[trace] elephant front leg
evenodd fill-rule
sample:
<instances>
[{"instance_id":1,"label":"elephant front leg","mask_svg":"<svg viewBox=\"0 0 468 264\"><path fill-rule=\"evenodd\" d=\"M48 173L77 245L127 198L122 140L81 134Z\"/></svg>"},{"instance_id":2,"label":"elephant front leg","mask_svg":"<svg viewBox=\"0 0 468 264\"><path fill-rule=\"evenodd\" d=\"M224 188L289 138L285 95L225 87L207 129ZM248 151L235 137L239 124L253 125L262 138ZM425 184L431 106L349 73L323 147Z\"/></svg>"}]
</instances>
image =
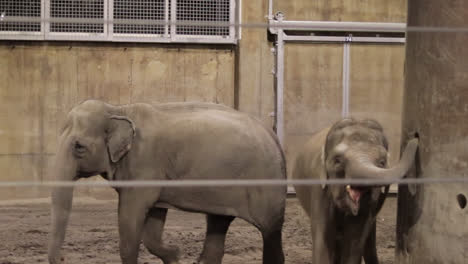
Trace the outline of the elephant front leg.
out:
<instances>
[{"instance_id":1,"label":"elephant front leg","mask_svg":"<svg viewBox=\"0 0 468 264\"><path fill-rule=\"evenodd\" d=\"M377 255L376 242L376 222L374 222L371 230L366 242L364 250L364 260L366 264L377 264L379 263Z\"/></svg>"},{"instance_id":2,"label":"elephant front leg","mask_svg":"<svg viewBox=\"0 0 468 264\"><path fill-rule=\"evenodd\" d=\"M329 264L334 264L339 263L340 257L340 252L339 248L336 248L336 235L337 235L335 227L334 228L335 223L334 219L317 219L317 222L313 222L311 226L313 247L312 254L312 263Z\"/></svg>"},{"instance_id":3,"label":"elephant front leg","mask_svg":"<svg viewBox=\"0 0 468 264\"><path fill-rule=\"evenodd\" d=\"M150 205L150 201L145 193L145 191L137 188L120 189L119 198L118 222L120 239L120 255L123 264L137 264L139 246L141 241L143 228L147 211Z\"/></svg>"}]
</instances>

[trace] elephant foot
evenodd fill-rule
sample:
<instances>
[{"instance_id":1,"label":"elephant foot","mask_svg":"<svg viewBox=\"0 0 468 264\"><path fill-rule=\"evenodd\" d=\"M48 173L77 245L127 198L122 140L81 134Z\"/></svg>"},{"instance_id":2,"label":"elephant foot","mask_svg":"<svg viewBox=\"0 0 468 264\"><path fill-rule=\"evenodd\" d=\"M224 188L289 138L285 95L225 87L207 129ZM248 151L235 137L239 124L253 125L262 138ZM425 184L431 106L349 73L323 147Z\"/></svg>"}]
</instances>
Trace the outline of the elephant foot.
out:
<instances>
[{"instance_id":1,"label":"elephant foot","mask_svg":"<svg viewBox=\"0 0 468 264\"><path fill-rule=\"evenodd\" d=\"M179 249L177 248L161 246L162 247L159 247L155 253L154 249L150 252L157 256L162 260L164 264L179 264Z\"/></svg>"},{"instance_id":2,"label":"elephant foot","mask_svg":"<svg viewBox=\"0 0 468 264\"><path fill-rule=\"evenodd\" d=\"M217 264L222 262L219 261L212 261L204 259L200 260L196 263L199 264Z\"/></svg>"},{"instance_id":3,"label":"elephant foot","mask_svg":"<svg viewBox=\"0 0 468 264\"><path fill-rule=\"evenodd\" d=\"M60 264L65 263L65 260L63 256L59 257L49 257L49 264Z\"/></svg>"}]
</instances>

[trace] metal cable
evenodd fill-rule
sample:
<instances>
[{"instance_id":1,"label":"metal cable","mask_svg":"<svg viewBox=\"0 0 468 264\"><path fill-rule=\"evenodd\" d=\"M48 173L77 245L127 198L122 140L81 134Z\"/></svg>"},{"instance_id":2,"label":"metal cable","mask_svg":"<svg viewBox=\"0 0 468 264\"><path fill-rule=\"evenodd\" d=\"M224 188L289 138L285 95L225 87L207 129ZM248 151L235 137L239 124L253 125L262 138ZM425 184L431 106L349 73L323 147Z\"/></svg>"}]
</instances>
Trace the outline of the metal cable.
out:
<instances>
[{"instance_id":1,"label":"metal cable","mask_svg":"<svg viewBox=\"0 0 468 264\"><path fill-rule=\"evenodd\" d=\"M283 186L292 185L296 186L319 185L348 185L367 186L397 184L399 185L416 184L445 184L468 183L468 178L457 177L451 178L415 178L393 179L330 179L326 180L316 179L303 179L299 180L295 179L280 180L270 179L243 179L237 180L233 179L225 180L154 180L142 181L138 180L118 181L44 181L40 182L30 181L0 181L0 188L21 187L44 187L48 188L53 187L114 187L116 188L129 187L218 187L275 186Z\"/></svg>"},{"instance_id":2,"label":"metal cable","mask_svg":"<svg viewBox=\"0 0 468 264\"><path fill-rule=\"evenodd\" d=\"M173 25L180 26L199 26L222 27L254 28L263 29L269 28L274 29L280 28L286 30L334 30L339 26L340 30L383 32L428 32L451 33L468 33L468 27L423 26L407 26L403 23L382 23L360 22L315 21L276 21L272 23L236 23L217 21L172 21L156 20L134 19L107 19L85 18L49 18L45 19L37 17L18 17L0 16L0 24L8 22L12 23L65 23L100 24L146 25L152 25L169 26ZM73 34L73 32L68 33Z\"/></svg>"}]
</instances>

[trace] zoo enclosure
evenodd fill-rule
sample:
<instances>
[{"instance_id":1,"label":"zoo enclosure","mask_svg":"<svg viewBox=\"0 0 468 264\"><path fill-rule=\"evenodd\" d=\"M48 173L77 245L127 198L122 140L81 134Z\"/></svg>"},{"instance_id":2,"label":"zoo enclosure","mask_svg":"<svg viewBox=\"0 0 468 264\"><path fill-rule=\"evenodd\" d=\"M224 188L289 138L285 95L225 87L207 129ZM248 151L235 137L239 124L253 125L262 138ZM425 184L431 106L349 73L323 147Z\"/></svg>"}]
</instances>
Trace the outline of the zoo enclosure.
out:
<instances>
[{"instance_id":1,"label":"zoo enclosure","mask_svg":"<svg viewBox=\"0 0 468 264\"><path fill-rule=\"evenodd\" d=\"M46 181L48 159L53 156L54 142L62 114L72 105L81 99L92 97L104 99L116 103L161 99L168 100L188 100L197 99L222 102L261 117L264 122L268 124L270 119L264 117L273 109L272 104L265 107L261 105L272 98L264 87L270 88L272 83L251 75L247 72L257 69L261 76L265 74L263 63L268 62L267 56L254 56L252 60L249 55L265 55L271 46L265 43L260 44L259 52L252 44L262 38L259 34L247 32L235 48L225 48L212 53L183 47L197 55L184 56L183 63L193 70L183 82L189 83L181 85L175 90L167 89L173 84L178 84L178 80L185 72L160 71L161 66L180 63L178 51L170 50L171 56L166 57L153 49L145 49L141 52L141 47L131 47L131 55L121 55L126 53L119 46L80 46L74 43L61 46L54 43L42 46L29 43L2 43L2 69L8 69L1 74L2 85L2 111L10 114L2 115L2 133L5 137L2 142L2 167L6 169L6 179L15 181L24 177L29 181L34 174L33 186L38 187L42 181ZM299 142L340 115L345 115L353 109L352 102L345 99L354 95L348 91L360 86L348 85L353 79L353 73L349 73L347 65L353 65L344 54L352 52L352 46L327 44L324 46L314 45L315 52L296 42L295 47L285 47L286 84L292 88L285 89L286 96L283 102L285 106L285 137L289 160L293 159L291 155L295 152L292 148L294 141ZM414 206L423 205L425 209L430 209L442 202L448 201L450 205L442 208L438 213L447 213L462 224L465 215L458 208L454 209L451 193L429 188L424 188L426 196L422 195L421 189L408 188L407 195L418 194L410 200ZM293 69L292 65L303 60L297 54L306 58L310 56L320 62L313 67L320 75L312 75L312 80L319 80L315 83L310 81L310 76L303 74L304 69L311 73L310 68L295 67L296 72L288 69ZM419 230L423 231L435 221L445 222L440 215L426 217L424 221L420 223ZM362 55L374 52L378 54L387 53L382 51L382 46L377 47L369 45L359 51L359 48L354 51ZM161 93L151 90L151 86L164 81L168 76L174 79L170 85L164 84ZM235 73L222 76L213 76L208 73L222 68ZM289 129L287 124L296 118L304 124L313 124L313 127L292 125ZM302 100L300 106L319 106L319 110L308 108L298 110L293 100ZM405 122L424 126L428 124L412 117ZM210 57L201 64L207 68L199 71L194 70L206 56ZM333 78L320 82L322 77L331 72L335 74ZM125 69L121 71L111 64L119 61ZM145 82L144 77L158 75L153 82ZM454 252L468 252L462 247L468 243L462 243ZM221 84L226 85L228 89L221 91L213 89ZM458 170L466 169L466 163L456 163ZM16 193L25 194L17 189L12 189L6 196ZM370 83L374 86L382 81L374 77ZM318 87L313 85L309 91L305 91L304 86L319 83ZM393 48L389 48L389 54L395 53L401 55L401 49L395 52ZM388 96L384 96L385 100L376 102L381 105L390 100ZM336 36L342 41L346 43L347 36ZM402 61L397 61L396 68L401 70ZM309 94L320 95L318 102ZM306 115L322 116L307 120ZM448 176L452 171L442 171L441 175ZM440 143L441 136L434 141L425 141L432 143ZM105 64L98 61L107 59L113 62ZM2 22L10 22L8 16L4 16ZM34 193L34 197L47 195L44 193ZM279 36L284 40L288 38L288 33ZM74 38L72 33L69 40L80 40L81 37ZM260 57L259 65L251 62ZM245 88L251 83L255 83L254 88ZM156 61L156 68L147 67ZM209 76L200 81L197 76ZM323 59L321 52L327 54L328 58ZM462 229L462 240L465 234L467 229ZM331 61L334 67L324 66ZM453 102L461 103L457 98L452 98ZM369 115L369 108L361 112ZM418 182L432 182L427 179L423 179ZM198 91L207 84L208 89ZM383 92L379 90L373 100ZM257 67L247 67L249 62ZM424 102L432 102L426 96ZM464 149L453 147L462 153ZM461 75L453 76L458 81ZM230 55L233 49L238 53ZM462 137L463 130L457 130ZM431 171L441 172L433 167ZM441 198L439 202L431 197ZM439 239L443 234L438 230ZM50 55L60 55L55 59ZM123 76L113 77L123 72ZM129 83L127 87L119 83ZM188 86L196 86L191 91ZM363 103L362 97L356 101ZM249 3L249 9L255 4ZM93 70L99 73L93 76ZM149 58L147 53L154 53ZM361 79L361 84L368 80ZM460 93L461 99L466 94ZM437 103L444 103L435 98ZM79 69L73 73L72 68ZM249 99L252 94L255 100ZM299 47L300 51L292 49ZM79 77L73 77L76 72ZM299 114L292 118L292 114ZM67 45L72 46L71 51ZM99 183L94 185L107 185ZM258 79L262 84L257 84ZM262 100L265 95L266 101Z\"/></svg>"},{"instance_id":2,"label":"zoo enclosure","mask_svg":"<svg viewBox=\"0 0 468 264\"><path fill-rule=\"evenodd\" d=\"M41 13L26 18L43 18L41 29L44 39L30 42L3 41L0 50L4 71L1 77L4 95L1 106L7 115L1 116L2 130L5 136L2 141L0 163L8 180L22 180L45 181L49 179L49 166L53 158L58 131L64 113L79 101L89 98L98 98L117 104L136 102L208 101L222 103L257 116L268 126L274 126L276 105L273 76L270 71L274 66L274 57L271 53L272 43L267 41L265 33L269 26L263 16L268 13L268 2L216 1L220 3L230 3L230 16L227 25L224 15L200 16L180 21L162 21L162 17L144 17L153 8L170 11L165 17L180 18L169 14L188 1L180 1L174 6L172 1L153 1L157 6L142 7L143 1L132 1L120 7L129 9L127 20L110 19L109 7L127 1L72 1L102 6L107 4L107 18L86 13L89 7L79 12L61 12L69 17L47 16L47 7L71 4L66 1L7 1L1 3L10 3L5 10L17 10L25 3L35 3L34 7L29 7L13 16L6 12L1 25L3 30L0 38L28 37L29 32L14 32L15 20L22 19L27 10L39 8ZM309 44L294 42L285 46L285 76L287 87L284 91L284 114L285 146L288 162L293 160L298 146L314 133L341 117L343 102L348 102L353 115L373 117L383 123L390 139L390 148L394 160L399 154L401 102L403 82L403 67L404 48L400 44L355 46L345 49L343 44L333 42ZM203 46L199 46L196 37L184 39L192 42L181 45L176 43L148 45L135 43L130 37L123 43L101 37L100 42L92 41L95 33L82 32L84 20L95 25L96 19L105 26L128 25L142 33L131 37L140 37L149 42L158 42L161 37L148 31L154 26L170 28L186 22L198 27L204 24L234 30L235 44L222 44L207 37ZM306 1L297 6L277 0L275 6L290 16L307 20L404 21L405 9L403 4L382 2L377 5L371 4L365 9L374 10L380 14L378 18L365 11L356 12L354 5L345 3L342 9L327 18L321 15L329 9L320 2L318 7L309 8L311 15L297 15L310 2ZM58 27L72 32L60 32L60 42L45 40L47 22L64 24L71 23L74 27ZM1 194L4 198L41 197L48 193L34 188L32 192L5 191ZM344 67L347 49L353 58L364 58L350 61L349 79L343 78L348 67ZM347 97L342 91L346 82L351 89ZM193 1L198 5L183 10L202 10L198 1ZM62 11L81 7L73 6L56 10ZM87 195L100 195L92 191ZM214 21L208 21L210 16L215 17ZM345 35L334 38L347 39Z\"/></svg>"}]
</instances>

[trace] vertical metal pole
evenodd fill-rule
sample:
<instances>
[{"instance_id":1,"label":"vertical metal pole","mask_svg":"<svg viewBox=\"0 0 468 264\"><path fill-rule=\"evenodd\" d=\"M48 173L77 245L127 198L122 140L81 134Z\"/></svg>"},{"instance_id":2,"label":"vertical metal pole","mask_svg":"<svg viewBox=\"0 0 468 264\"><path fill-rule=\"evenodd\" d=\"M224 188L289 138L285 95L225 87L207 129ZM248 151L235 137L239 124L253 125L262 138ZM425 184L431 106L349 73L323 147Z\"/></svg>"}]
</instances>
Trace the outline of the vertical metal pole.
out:
<instances>
[{"instance_id":1,"label":"vertical metal pole","mask_svg":"<svg viewBox=\"0 0 468 264\"><path fill-rule=\"evenodd\" d=\"M268 18L269 20L273 19L273 0L269 0L268 9Z\"/></svg>"},{"instance_id":2,"label":"vertical metal pole","mask_svg":"<svg viewBox=\"0 0 468 264\"><path fill-rule=\"evenodd\" d=\"M235 29L236 29L235 25L236 19L235 20L236 14L236 1L234 0L230 0L230 4L229 21L229 37L230 39L234 39L235 37Z\"/></svg>"},{"instance_id":3,"label":"vertical metal pole","mask_svg":"<svg viewBox=\"0 0 468 264\"><path fill-rule=\"evenodd\" d=\"M342 92L342 117L344 118L349 116L349 88L350 62L350 47L351 37L347 37L343 48L343 58L342 87L343 91Z\"/></svg>"},{"instance_id":4,"label":"vertical metal pole","mask_svg":"<svg viewBox=\"0 0 468 264\"><path fill-rule=\"evenodd\" d=\"M114 19L114 15L113 17L114 11L113 13L114 7L114 1L105 1L105 6L106 4L108 5L106 9L105 7L106 12L105 10L104 20L106 21L107 19L107 22L104 22L104 27L105 38L109 40L111 40L113 39Z\"/></svg>"},{"instance_id":5,"label":"vertical metal pole","mask_svg":"<svg viewBox=\"0 0 468 264\"><path fill-rule=\"evenodd\" d=\"M45 18L44 27L45 32L44 33L44 39L47 40L49 36L50 32L50 24L51 26L50 19L50 0L43 0L45 1L44 8L44 16L41 17Z\"/></svg>"},{"instance_id":6,"label":"vertical metal pole","mask_svg":"<svg viewBox=\"0 0 468 264\"><path fill-rule=\"evenodd\" d=\"M176 36L176 18L177 4L177 0L170 0L171 2L171 19L170 28L171 40L175 40Z\"/></svg>"},{"instance_id":7,"label":"vertical metal pole","mask_svg":"<svg viewBox=\"0 0 468 264\"><path fill-rule=\"evenodd\" d=\"M164 22L165 20L164 29L164 36L167 38L169 38L169 26L170 28L169 21L169 0L165 0L164 3Z\"/></svg>"},{"instance_id":8,"label":"vertical metal pole","mask_svg":"<svg viewBox=\"0 0 468 264\"><path fill-rule=\"evenodd\" d=\"M41 0L41 5L40 16L41 20L40 24L41 32L41 38L42 40L45 39L45 7L45 0Z\"/></svg>"},{"instance_id":9,"label":"vertical metal pole","mask_svg":"<svg viewBox=\"0 0 468 264\"><path fill-rule=\"evenodd\" d=\"M283 29L279 28L277 33L276 54L276 100L277 98L276 105L276 130L277 136L281 145L284 146L284 110L283 106L284 100L283 101L284 93L284 38L283 40L284 34Z\"/></svg>"}]
</instances>

